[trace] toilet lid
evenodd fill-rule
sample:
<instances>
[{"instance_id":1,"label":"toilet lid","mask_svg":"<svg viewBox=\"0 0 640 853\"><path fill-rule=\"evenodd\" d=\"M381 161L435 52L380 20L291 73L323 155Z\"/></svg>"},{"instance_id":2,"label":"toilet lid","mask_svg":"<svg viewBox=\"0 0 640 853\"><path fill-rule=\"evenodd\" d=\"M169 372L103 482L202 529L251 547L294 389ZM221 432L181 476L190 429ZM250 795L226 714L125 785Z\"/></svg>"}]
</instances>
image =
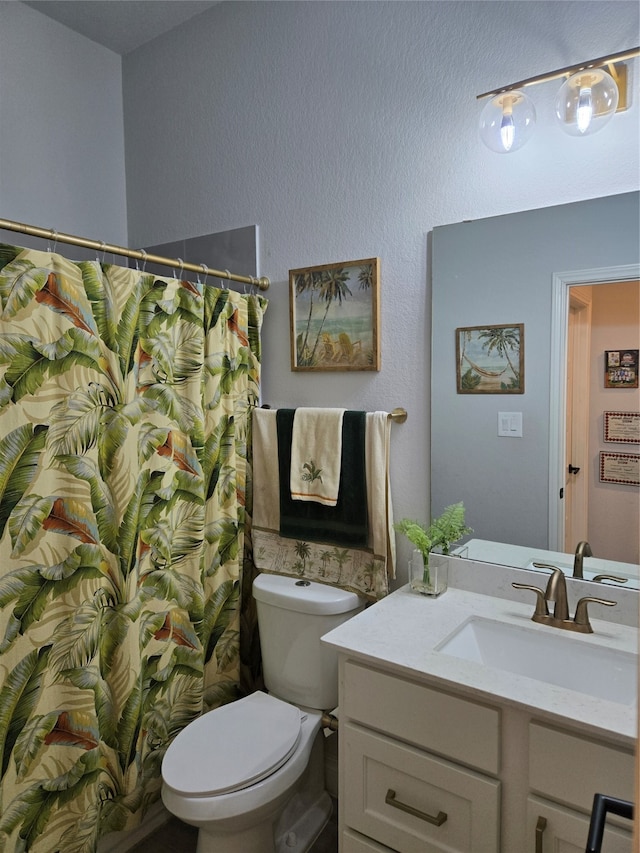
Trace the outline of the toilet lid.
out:
<instances>
[{"instance_id":1,"label":"toilet lid","mask_svg":"<svg viewBox=\"0 0 640 853\"><path fill-rule=\"evenodd\" d=\"M189 796L210 796L227 793L247 787L270 775L287 761L296 748L300 737L301 713L300 708L261 692L257 692L247 697L204 714L183 729L168 748L162 763L162 775L164 782L176 792Z\"/></svg>"}]
</instances>

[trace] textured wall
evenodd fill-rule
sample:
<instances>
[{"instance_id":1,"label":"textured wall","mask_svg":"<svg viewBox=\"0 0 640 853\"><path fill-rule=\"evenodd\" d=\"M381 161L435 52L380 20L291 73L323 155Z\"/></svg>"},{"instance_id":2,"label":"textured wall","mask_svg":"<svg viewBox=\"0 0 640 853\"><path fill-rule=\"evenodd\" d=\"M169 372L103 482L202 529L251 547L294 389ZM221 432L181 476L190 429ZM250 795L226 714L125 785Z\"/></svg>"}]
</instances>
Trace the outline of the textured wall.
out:
<instances>
[{"instance_id":1,"label":"textured wall","mask_svg":"<svg viewBox=\"0 0 640 853\"><path fill-rule=\"evenodd\" d=\"M18 2L0 2L0 216L121 245L127 241L121 63L120 57Z\"/></svg>"},{"instance_id":2,"label":"textured wall","mask_svg":"<svg viewBox=\"0 0 640 853\"><path fill-rule=\"evenodd\" d=\"M550 121L557 83L536 87L539 131L525 148L506 157L491 153L477 139L477 92L638 43L638 5L634 2L225 2L125 57L122 64L129 236L131 245L154 244L256 223L261 227L261 271L272 278L271 303L265 319L264 398L273 405L342 405L372 409L406 405L410 419L392 432L395 514L425 518L429 508L430 232L437 225L633 190L638 186L638 103L596 136L578 141L562 134ZM122 144L118 128L119 58L17 3L0 3L0 209L13 217L119 241L124 230ZM292 374L289 368L288 268L374 256L382 258L382 369L380 373ZM7 121L7 103L14 114L30 105L22 119Z\"/></svg>"},{"instance_id":3,"label":"textured wall","mask_svg":"<svg viewBox=\"0 0 640 853\"><path fill-rule=\"evenodd\" d=\"M257 222L262 230L262 272L272 277L271 302L265 321L264 398L273 405L341 405L374 409L404 405L410 414L407 423L394 429L392 453L396 515L425 518L428 511L430 323L429 232L436 225L635 189L638 183L638 104L597 135L580 141L567 136L550 121L557 83L534 89L539 115L539 131L526 147L506 157L484 149L477 136L478 92L637 43L638 9L635 3L511 2L244 2L223 4L124 58L129 233L136 243ZM291 374L289 367L287 272L291 268L376 255L382 261L382 370L377 374Z\"/></svg>"}]
</instances>

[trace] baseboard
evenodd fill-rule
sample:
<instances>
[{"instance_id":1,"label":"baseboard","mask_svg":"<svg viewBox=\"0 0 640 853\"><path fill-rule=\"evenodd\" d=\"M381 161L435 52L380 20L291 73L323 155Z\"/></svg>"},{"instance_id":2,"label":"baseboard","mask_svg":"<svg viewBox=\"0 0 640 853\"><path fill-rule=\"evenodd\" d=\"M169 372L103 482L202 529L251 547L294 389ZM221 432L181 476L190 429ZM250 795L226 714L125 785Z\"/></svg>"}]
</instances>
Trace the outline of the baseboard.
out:
<instances>
[{"instance_id":1,"label":"baseboard","mask_svg":"<svg viewBox=\"0 0 640 853\"><path fill-rule=\"evenodd\" d=\"M325 766L325 786L327 791L332 798L336 799L338 795L338 740L339 734L336 733L325 739L325 754L324 758Z\"/></svg>"},{"instance_id":2,"label":"baseboard","mask_svg":"<svg viewBox=\"0 0 640 853\"><path fill-rule=\"evenodd\" d=\"M110 833L99 840L96 853L127 853L143 840L154 833L170 819L171 815L163 805L162 801L158 800L148 811L140 825L130 830Z\"/></svg>"}]
</instances>

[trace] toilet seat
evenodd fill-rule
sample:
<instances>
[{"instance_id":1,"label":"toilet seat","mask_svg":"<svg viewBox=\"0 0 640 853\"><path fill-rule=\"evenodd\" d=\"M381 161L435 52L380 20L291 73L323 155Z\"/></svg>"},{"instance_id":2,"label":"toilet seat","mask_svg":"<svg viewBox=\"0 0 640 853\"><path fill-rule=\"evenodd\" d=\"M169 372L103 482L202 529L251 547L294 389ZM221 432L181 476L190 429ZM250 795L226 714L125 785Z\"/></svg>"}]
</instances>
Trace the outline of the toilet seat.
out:
<instances>
[{"instance_id":1,"label":"toilet seat","mask_svg":"<svg viewBox=\"0 0 640 853\"><path fill-rule=\"evenodd\" d=\"M205 797L228 793L248 787L269 776L287 762L297 747L300 737L302 714L299 708L262 692L257 692L242 699L208 712L183 729L168 748L162 763L162 775L164 783L177 793L193 797Z\"/></svg>"}]
</instances>

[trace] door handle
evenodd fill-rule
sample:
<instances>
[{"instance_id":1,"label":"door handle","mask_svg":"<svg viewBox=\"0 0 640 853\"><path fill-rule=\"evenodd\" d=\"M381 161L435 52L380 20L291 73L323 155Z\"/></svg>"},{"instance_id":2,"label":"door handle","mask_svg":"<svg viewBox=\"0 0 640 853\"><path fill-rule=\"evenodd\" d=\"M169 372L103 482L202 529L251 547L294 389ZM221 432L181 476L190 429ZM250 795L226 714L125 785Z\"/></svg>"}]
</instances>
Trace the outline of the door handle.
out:
<instances>
[{"instance_id":1,"label":"door handle","mask_svg":"<svg viewBox=\"0 0 640 853\"><path fill-rule=\"evenodd\" d=\"M571 474L576 474L580 471L580 467L576 467L574 466L570 463L568 466L568 473Z\"/></svg>"},{"instance_id":2,"label":"door handle","mask_svg":"<svg viewBox=\"0 0 640 853\"><path fill-rule=\"evenodd\" d=\"M535 832L535 853L543 853L543 836L547 825L547 821L545 817L539 815L537 822Z\"/></svg>"}]
</instances>

